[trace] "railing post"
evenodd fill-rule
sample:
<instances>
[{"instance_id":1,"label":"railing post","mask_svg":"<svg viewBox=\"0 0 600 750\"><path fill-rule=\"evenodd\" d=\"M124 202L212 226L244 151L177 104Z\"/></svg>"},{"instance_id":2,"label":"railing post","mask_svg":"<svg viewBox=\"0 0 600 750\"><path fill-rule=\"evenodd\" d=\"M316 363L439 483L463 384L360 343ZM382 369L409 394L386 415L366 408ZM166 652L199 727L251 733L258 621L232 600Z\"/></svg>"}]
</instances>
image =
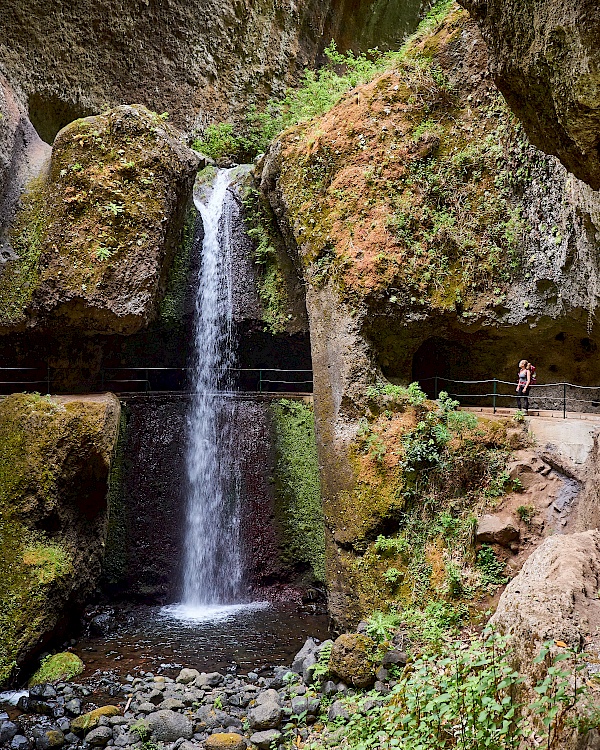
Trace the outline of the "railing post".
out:
<instances>
[{"instance_id":1,"label":"railing post","mask_svg":"<svg viewBox=\"0 0 600 750\"><path fill-rule=\"evenodd\" d=\"M262 393L262 371L263 370L259 369L259 393Z\"/></svg>"},{"instance_id":2,"label":"railing post","mask_svg":"<svg viewBox=\"0 0 600 750\"><path fill-rule=\"evenodd\" d=\"M438 378L437 373L434 378L434 398L437 400L439 392L438 389Z\"/></svg>"},{"instance_id":3,"label":"railing post","mask_svg":"<svg viewBox=\"0 0 600 750\"><path fill-rule=\"evenodd\" d=\"M563 382L563 419L566 419L566 392L567 384Z\"/></svg>"},{"instance_id":4,"label":"railing post","mask_svg":"<svg viewBox=\"0 0 600 750\"><path fill-rule=\"evenodd\" d=\"M50 395L50 386L51 382L50 377L50 366L48 361L47 364L47 379L46 377L47 385L47 395Z\"/></svg>"},{"instance_id":5,"label":"railing post","mask_svg":"<svg viewBox=\"0 0 600 750\"><path fill-rule=\"evenodd\" d=\"M149 391L149 380L148 369L145 369L145 392L148 393Z\"/></svg>"},{"instance_id":6,"label":"railing post","mask_svg":"<svg viewBox=\"0 0 600 750\"><path fill-rule=\"evenodd\" d=\"M497 385L497 381L495 378L493 381L493 413L496 414L496 405Z\"/></svg>"}]
</instances>

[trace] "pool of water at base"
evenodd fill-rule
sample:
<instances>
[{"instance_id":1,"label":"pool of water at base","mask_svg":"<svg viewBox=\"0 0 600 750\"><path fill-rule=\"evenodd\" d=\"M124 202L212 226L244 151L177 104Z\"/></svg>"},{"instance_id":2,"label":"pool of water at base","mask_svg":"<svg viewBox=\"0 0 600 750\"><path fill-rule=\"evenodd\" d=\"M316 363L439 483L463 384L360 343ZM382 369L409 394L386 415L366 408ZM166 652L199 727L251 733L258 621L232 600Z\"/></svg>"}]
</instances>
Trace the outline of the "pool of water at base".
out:
<instances>
[{"instance_id":1,"label":"pool of water at base","mask_svg":"<svg viewBox=\"0 0 600 750\"><path fill-rule=\"evenodd\" d=\"M243 605L192 610L176 605L165 607L136 607L116 616L114 626L107 634L83 637L72 650L83 659L86 669L77 682L94 681L107 676L120 680L146 672L174 677L183 666L207 672L216 671L243 674L252 671L267 675L274 666L291 664L294 656L309 636L324 640L329 637L327 616L302 613L296 605L254 603Z\"/></svg>"}]
</instances>

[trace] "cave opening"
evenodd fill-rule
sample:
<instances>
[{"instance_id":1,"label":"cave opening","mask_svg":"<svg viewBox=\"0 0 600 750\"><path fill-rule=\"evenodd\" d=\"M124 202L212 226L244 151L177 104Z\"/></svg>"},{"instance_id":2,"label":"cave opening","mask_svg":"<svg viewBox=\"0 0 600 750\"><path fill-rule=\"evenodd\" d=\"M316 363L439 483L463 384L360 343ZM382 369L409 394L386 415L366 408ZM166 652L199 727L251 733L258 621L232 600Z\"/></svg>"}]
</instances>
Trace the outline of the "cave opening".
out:
<instances>
[{"instance_id":1,"label":"cave opening","mask_svg":"<svg viewBox=\"0 0 600 750\"><path fill-rule=\"evenodd\" d=\"M52 145L58 132L68 124L82 117L89 116L93 112L81 106L64 100L54 94L33 93L29 98L28 104L29 118L33 126L42 140Z\"/></svg>"}]
</instances>

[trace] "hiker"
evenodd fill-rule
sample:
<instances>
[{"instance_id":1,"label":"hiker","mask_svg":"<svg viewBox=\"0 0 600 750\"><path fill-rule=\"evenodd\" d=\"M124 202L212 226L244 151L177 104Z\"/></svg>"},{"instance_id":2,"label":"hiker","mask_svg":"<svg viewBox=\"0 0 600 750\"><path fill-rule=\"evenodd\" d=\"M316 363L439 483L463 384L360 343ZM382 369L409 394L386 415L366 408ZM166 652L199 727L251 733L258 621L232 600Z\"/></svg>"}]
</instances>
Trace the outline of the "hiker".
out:
<instances>
[{"instance_id":1,"label":"hiker","mask_svg":"<svg viewBox=\"0 0 600 750\"><path fill-rule=\"evenodd\" d=\"M524 404L524 410L526 414L528 413L529 403L529 392L532 378L531 371L531 365L525 360L521 360L519 364L518 375L518 380L516 390L517 409L522 411L522 401Z\"/></svg>"}]
</instances>

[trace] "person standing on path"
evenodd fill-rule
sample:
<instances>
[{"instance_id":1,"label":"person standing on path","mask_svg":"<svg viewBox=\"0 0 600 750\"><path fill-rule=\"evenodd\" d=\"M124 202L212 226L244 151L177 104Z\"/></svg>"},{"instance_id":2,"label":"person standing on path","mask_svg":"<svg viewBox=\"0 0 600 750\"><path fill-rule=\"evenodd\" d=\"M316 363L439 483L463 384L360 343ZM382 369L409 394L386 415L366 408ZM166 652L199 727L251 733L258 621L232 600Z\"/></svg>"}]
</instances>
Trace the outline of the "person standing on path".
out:
<instances>
[{"instance_id":1,"label":"person standing on path","mask_svg":"<svg viewBox=\"0 0 600 750\"><path fill-rule=\"evenodd\" d=\"M522 401L524 406L524 410L527 415L528 412L529 404L529 400L528 396L531 383L531 373L529 363L525 360L521 360L519 364L518 377L516 392L517 409L522 411Z\"/></svg>"}]
</instances>

